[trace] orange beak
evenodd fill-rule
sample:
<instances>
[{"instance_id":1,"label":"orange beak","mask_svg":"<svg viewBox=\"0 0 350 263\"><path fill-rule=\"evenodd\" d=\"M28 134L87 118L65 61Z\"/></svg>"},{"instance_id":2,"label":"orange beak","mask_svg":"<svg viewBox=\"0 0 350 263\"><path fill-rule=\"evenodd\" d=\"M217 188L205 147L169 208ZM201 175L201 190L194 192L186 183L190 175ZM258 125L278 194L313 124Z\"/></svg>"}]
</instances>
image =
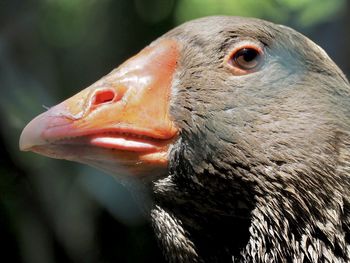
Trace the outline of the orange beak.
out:
<instances>
[{"instance_id":1,"label":"orange beak","mask_svg":"<svg viewBox=\"0 0 350 263\"><path fill-rule=\"evenodd\" d=\"M55 158L72 160L96 166L109 171L115 173L126 167L131 169L130 173L141 174L159 171L163 172L167 165L167 153L178 132L169 114L171 87L179 55L178 44L173 40L161 40L146 48L94 84L65 101L53 107L30 122L24 129L20 138L20 150L31 151Z\"/></svg>"}]
</instances>

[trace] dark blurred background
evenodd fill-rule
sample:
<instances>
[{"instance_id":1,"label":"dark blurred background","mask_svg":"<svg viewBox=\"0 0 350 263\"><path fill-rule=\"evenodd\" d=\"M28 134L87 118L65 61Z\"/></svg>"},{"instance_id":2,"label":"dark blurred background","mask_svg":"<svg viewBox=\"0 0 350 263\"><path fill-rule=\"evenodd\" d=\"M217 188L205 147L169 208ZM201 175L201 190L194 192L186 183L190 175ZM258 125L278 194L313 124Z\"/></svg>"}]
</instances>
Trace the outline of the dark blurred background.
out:
<instances>
[{"instance_id":1,"label":"dark blurred background","mask_svg":"<svg viewBox=\"0 0 350 263\"><path fill-rule=\"evenodd\" d=\"M53 160L30 153L18 152L19 135L25 124L47 107L54 105L94 82L156 38L175 26L185 21L202 16L222 14L259 17L278 23L286 24L300 31L324 48L346 74L350 77L350 2L343 0L148 0L0 0L0 185L0 262L50 263L57 262L163 262L149 223L144 216L144 205L150 201L137 184L130 182L125 185L95 169L65 161Z\"/></svg>"}]
</instances>

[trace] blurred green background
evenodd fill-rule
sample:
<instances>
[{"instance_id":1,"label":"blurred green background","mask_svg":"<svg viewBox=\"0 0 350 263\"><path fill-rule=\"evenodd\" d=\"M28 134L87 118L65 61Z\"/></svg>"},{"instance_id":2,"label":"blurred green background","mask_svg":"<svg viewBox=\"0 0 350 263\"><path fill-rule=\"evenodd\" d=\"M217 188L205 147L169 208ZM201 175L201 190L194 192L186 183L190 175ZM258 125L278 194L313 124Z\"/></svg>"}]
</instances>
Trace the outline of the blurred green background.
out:
<instances>
[{"instance_id":1,"label":"blurred green background","mask_svg":"<svg viewBox=\"0 0 350 263\"><path fill-rule=\"evenodd\" d=\"M346 74L350 76L350 2L342 0L149 0L0 0L0 112L1 116L0 145L0 262L50 263L55 262L163 262L162 257L152 233L150 225L144 215L150 200L135 182L121 184L112 178L94 169L65 161L53 160L30 153L18 152L18 141L20 132L28 121L44 110L43 106L52 106L92 83L110 71L128 57L136 53L147 44L173 27L185 21L202 16L223 14L228 15L253 16L288 25L305 34L324 48Z\"/></svg>"}]
</instances>

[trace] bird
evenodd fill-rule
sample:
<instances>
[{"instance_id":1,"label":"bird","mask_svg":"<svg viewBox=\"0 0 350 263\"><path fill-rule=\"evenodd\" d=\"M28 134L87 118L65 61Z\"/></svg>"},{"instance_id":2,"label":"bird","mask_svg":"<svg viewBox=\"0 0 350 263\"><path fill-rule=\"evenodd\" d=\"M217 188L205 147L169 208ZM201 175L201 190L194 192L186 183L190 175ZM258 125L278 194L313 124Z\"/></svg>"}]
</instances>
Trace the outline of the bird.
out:
<instances>
[{"instance_id":1,"label":"bird","mask_svg":"<svg viewBox=\"0 0 350 263\"><path fill-rule=\"evenodd\" d=\"M152 191L152 207L149 213L156 236L168 262L350 262L350 85L345 75L322 48L300 33L289 27L259 19L228 16L212 16L189 21L167 32L108 74L87 88L38 116L23 129L19 144L22 151L30 151L54 158L70 160L97 167L121 178L127 175L138 179Z\"/></svg>"}]
</instances>

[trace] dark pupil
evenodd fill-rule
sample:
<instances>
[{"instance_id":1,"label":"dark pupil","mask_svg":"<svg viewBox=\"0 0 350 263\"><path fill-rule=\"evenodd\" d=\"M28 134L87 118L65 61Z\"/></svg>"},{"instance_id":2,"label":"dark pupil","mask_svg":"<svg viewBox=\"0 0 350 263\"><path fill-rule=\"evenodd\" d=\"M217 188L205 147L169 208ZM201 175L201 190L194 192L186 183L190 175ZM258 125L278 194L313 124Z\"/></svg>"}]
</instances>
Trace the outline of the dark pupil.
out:
<instances>
[{"instance_id":1,"label":"dark pupil","mask_svg":"<svg viewBox=\"0 0 350 263\"><path fill-rule=\"evenodd\" d=\"M243 49L237 53L237 58L241 57L240 59L242 59L246 62L250 62L254 60L254 58L255 60L258 54L255 50L251 49L245 49L247 48Z\"/></svg>"},{"instance_id":2,"label":"dark pupil","mask_svg":"<svg viewBox=\"0 0 350 263\"><path fill-rule=\"evenodd\" d=\"M260 63L261 58L260 54L257 50L249 48L244 48L240 50L235 54L233 59L236 65L237 66L241 68L246 70L250 70L256 68Z\"/></svg>"}]
</instances>

